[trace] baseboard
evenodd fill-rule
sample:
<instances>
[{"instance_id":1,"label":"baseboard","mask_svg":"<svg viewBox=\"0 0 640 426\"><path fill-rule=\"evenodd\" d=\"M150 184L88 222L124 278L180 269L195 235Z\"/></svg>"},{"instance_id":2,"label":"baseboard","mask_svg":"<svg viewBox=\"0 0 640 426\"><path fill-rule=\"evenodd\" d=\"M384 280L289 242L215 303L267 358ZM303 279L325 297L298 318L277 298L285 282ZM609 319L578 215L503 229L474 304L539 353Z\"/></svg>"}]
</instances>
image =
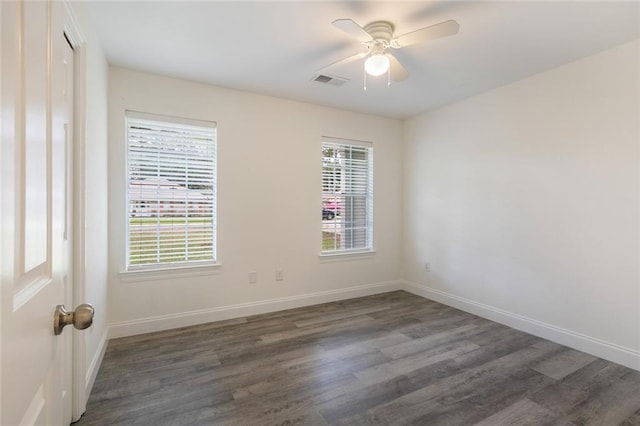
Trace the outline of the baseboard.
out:
<instances>
[{"instance_id":1,"label":"baseboard","mask_svg":"<svg viewBox=\"0 0 640 426\"><path fill-rule=\"evenodd\" d=\"M87 370L85 378L85 394L88 399L96 379L98 372L103 360L107 346L109 333L108 328L106 329L102 336L95 354Z\"/></svg>"},{"instance_id":2,"label":"baseboard","mask_svg":"<svg viewBox=\"0 0 640 426\"><path fill-rule=\"evenodd\" d=\"M640 352L562 328L491 306L412 282L405 281L403 287L405 291L491 320L531 334L599 357L625 366L640 371Z\"/></svg>"},{"instance_id":3,"label":"baseboard","mask_svg":"<svg viewBox=\"0 0 640 426\"><path fill-rule=\"evenodd\" d=\"M319 292L274 299L245 303L189 312L159 316L110 324L109 329L109 338L117 338L183 327L217 321L237 318L259 314L348 299L399 290L403 288L403 283L399 281L393 281Z\"/></svg>"}]
</instances>

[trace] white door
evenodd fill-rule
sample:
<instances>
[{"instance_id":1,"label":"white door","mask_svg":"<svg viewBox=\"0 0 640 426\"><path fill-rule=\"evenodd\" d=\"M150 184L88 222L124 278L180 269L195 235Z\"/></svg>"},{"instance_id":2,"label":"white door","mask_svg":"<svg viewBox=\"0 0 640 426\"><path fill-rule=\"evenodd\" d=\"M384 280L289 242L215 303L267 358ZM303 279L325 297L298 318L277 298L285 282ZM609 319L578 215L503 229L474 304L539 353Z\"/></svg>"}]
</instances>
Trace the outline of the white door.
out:
<instances>
[{"instance_id":1,"label":"white door","mask_svg":"<svg viewBox=\"0 0 640 426\"><path fill-rule=\"evenodd\" d=\"M0 67L0 134L1 138L0 167L0 221L1 225L0 252L0 314L1 323L0 346L0 425L69 424L71 417L71 326L58 336L54 335L53 318L56 305L65 304L70 309L71 285L71 192L69 176L71 148L72 86L73 55L63 35L63 4L55 1L21 2L0 1L0 28L1 44Z\"/></svg>"}]
</instances>

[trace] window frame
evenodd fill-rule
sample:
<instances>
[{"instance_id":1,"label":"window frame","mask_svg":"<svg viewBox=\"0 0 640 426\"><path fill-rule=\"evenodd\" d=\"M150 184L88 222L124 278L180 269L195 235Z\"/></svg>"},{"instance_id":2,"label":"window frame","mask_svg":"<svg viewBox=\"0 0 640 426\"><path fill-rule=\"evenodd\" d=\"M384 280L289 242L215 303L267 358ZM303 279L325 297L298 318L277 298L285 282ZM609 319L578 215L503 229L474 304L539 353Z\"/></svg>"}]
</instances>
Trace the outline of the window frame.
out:
<instances>
[{"instance_id":1,"label":"window frame","mask_svg":"<svg viewBox=\"0 0 640 426\"><path fill-rule=\"evenodd\" d=\"M320 257L327 260L341 258L355 258L375 253L374 238L374 201L375 197L374 182L374 144L370 142L352 139L323 136L321 139L321 201L323 211L324 209L324 197L332 194L326 194L324 188L324 150L326 145L365 148L367 153L367 191L365 195L366 201L366 246L354 248L332 250L327 250L323 249L324 239L321 232L320 245ZM321 218L321 231L323 230L324 220Z\"/></svg>"},{"instance_id":2,"label":"window frame","mask_svg":"<svg viewBox=\"0 0 640 426\"><path fill-rule=\"evenodd\" d=\"M125 142L124 153L125 160L124 205L125 232L124 239L125 256L123 260L124 270L120 273L124 276L147 278L153 278L167 273L178 276L188 276L192 274L201 274L208 269L220 267L218 259L217 203L218 193L217 189L218 171L218 127L216 121L194 119L130 110L125 110L124 119L124 138ZM129 119L137 119L153 121L169 125L182 125L213 129L212 168L211 209L212 215L211 219L212 225L211 237L212 245L211 249L212 255L211 259L137 264L130 263L130 246L131 225L129 216L131 205L130 183L131 179L130 158Z\"/></svg>"}]
</instances>

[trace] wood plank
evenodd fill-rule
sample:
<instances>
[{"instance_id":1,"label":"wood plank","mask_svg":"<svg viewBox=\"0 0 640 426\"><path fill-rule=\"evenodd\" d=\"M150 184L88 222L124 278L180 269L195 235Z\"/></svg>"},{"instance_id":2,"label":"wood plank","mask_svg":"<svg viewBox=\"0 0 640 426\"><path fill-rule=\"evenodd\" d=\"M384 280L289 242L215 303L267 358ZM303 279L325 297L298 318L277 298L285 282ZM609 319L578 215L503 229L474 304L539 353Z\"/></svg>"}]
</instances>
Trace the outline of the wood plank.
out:
<instances>
[{"instance_id":1,"label":"wood plank","mask_svg":"<svg viewBox=\"0 0 640 426\"><path fill-rule=\"evenodd\" d=\"M596 360L596 357L587 354L576 350L567 350L532 367L533 369L554 379L559 380L576 371Z\"/></svg>"},{"instance_id":2,"label":"wood plank","mask_svg":"<svg viewBox=\"0 0 640 426\"><path fill-rule=\"evenodd\" d=\"M536 426L549 425L556 422L556 415L550 411L526 398L524 398L482 421L475 424L477 426L491 426L500 425L523 426Z\"/></svg>"}]
</instances>

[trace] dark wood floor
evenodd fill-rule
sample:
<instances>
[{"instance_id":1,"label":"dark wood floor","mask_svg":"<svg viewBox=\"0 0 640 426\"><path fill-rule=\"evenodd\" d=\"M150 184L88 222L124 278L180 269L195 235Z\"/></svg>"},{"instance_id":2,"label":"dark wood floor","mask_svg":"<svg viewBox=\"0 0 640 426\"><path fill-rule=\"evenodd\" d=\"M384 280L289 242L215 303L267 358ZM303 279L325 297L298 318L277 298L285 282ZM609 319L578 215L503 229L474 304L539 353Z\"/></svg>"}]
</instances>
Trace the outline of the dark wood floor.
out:
<instances>
[{"instance_id":1,"label":"dark wood floor","mask_svg":"<svg viewBox=\"0 0 640 426\"><path fill-rule=\"evenodd\" d=\"M562 346L399 290L391 293L114 340L110 341L85 414L77 425L294 425L416 424L421 425L640 425L640 372Z\"/></svg>"}]
</instances>

